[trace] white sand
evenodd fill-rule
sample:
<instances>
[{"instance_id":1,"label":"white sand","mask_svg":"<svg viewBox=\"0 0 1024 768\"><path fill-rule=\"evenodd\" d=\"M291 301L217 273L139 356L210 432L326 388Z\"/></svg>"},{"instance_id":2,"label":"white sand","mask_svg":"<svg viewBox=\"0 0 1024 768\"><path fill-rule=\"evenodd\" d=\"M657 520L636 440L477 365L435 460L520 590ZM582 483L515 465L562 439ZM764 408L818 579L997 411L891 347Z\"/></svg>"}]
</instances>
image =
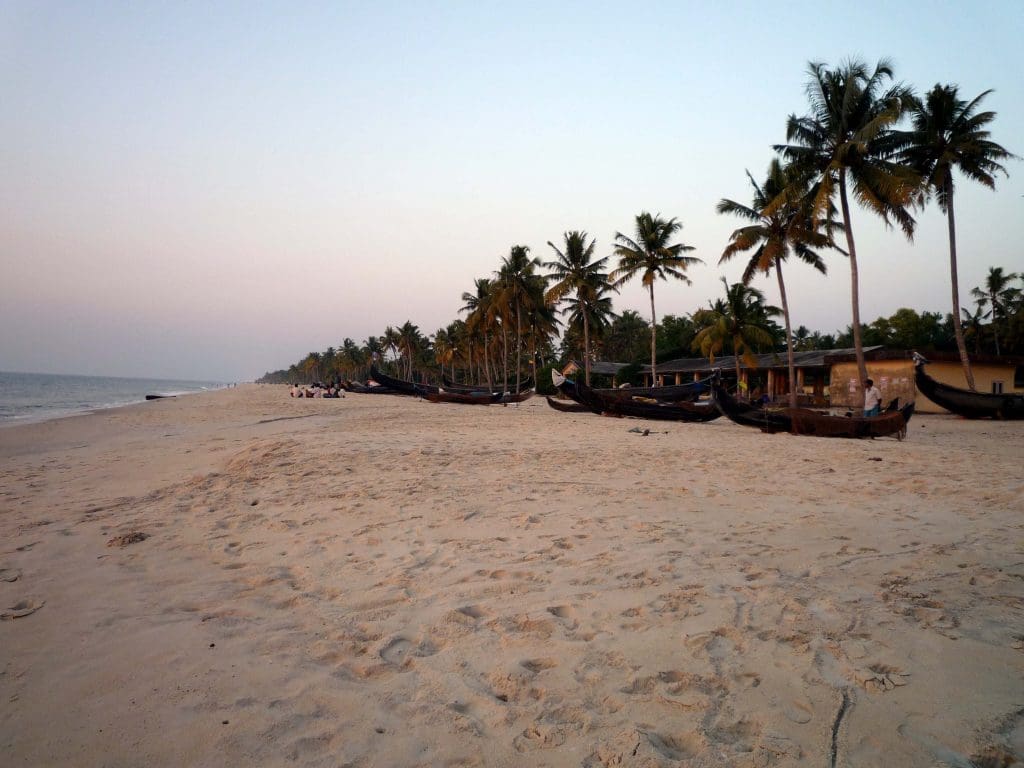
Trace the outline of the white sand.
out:
<instances>
[{"instance_id":1,"label":"white sand","mask_svg":"<svg viewBox=\"0 0 1024 768\"><path fill-rule=\"evenodd\" d=\"M25 615L0 621L0 755L4 766L476 766L932 766L1005 765L1024 754L1024 423L971 422L940 416L914 417L908 440L850 441L762 434L721 420L705 425L665 424L556 413L539 397L517 408L436 405L406 398L350 395L345 400L291 400L285 388L255 385L0 431L0 613ZM121 548L107 542L134 531L149 537Z\"/></svg>"}]
</instances>

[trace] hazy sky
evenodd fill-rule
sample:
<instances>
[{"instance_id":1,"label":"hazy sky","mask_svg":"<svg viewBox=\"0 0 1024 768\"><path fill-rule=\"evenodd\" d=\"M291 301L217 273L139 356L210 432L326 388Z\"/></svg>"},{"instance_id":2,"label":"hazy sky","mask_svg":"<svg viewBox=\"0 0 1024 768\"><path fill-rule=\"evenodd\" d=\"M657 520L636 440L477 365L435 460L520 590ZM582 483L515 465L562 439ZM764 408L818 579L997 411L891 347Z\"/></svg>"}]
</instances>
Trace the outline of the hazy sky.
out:
<instances>
[{"instance_id":1,"label":"hazy sky","mask_svg":"<svg viewBox=\"0 0 1024 768\"><path fill-rule=\"evenodd\" d=\"M804 114L807 62L892 57L897 78L923 91L937 82L957 83L967 99L993 87L984 107L998 112L992 138L1024 156L1024 1L957 2L615 2L103 3L6 0L0 14L0 370L246 380L352 337L358 342L409 319L428 335L456 318L462 292L493 272L514 243L547 260L564 230L586 229L608 255L616 231L631 233L635 215L644 209L683 221L682 239L707 263L692 270L694 285L657 284L658 315L690 313L720 292L719 275L738 280L743 263L716 264L737 221L713 212L722 196L750 202L745 169L762 178L790 113ZM914 245L858 209L853 214L861 267L862 318L867 322L905 306L948 313L951 305L945 220L934 208L921 215ZM963 305L991 266L1024 270L1024 162L1012 161L996 192L964 182L956 202ZM848 264L836 254L828 278L794 264L787 273L794 323L829 333L850 324ZM614 305L649 313L639 282L626 286ZM773 280L756 283L777 302Z\"/></svg>"}]
</instances>

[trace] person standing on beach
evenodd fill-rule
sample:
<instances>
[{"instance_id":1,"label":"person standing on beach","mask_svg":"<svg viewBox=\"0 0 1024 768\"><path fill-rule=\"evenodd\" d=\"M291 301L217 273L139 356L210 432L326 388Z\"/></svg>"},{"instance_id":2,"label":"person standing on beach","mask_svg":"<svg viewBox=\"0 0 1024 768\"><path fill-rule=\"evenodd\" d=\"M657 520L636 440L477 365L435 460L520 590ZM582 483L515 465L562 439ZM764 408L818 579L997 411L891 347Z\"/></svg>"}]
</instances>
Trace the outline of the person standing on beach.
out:
<instances>
[{"instance_id":1,"label":"person standing on beach","mask_svg":"<svg viewBox=\"0 0 1024 768\"><path fill-rule=\"evenodd\" d=\"M864 416L867 417L879 415L882 396L880 390L874 386L873 380L869 378L865 380L864 405Z\"/></svg>"}]
</instances>

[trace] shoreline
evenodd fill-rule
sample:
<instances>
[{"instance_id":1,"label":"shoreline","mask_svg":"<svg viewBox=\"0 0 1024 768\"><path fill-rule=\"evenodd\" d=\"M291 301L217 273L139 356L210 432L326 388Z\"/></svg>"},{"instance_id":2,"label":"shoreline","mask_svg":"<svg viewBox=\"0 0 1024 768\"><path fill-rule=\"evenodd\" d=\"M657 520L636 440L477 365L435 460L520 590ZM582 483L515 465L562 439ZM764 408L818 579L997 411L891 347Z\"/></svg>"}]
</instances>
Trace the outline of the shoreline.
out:
<instances>
[{"instance_id":1,"label":"shoreline","mask_svg":"<svg viewBox=\"0 0 1024 768\"><path fill-rule=\"evenodd\" d=\"M0 514L0 611L35 611L0 623L6 660L0 663L0 739L15 765L75 763L378 765L822 765L836 749L837 764L931 766L954 755L963 760L1024 745L1019 692L1023 655L1024 489L1019 472L1024 424L914 415L908 440L842 440L764 434L720 420L702 426L644 422L649 436L628 432L641 422L553 412L539 396L519 406L466 408L404 398L351 394L343 399L292 399L284 386L252 384L0 430L0 482L7 512ZM148 537L120 546L134 532Z\"/></svg>"},{"instance_id":2,"label":"shoreline","mask_svg":"<svg viewBox=\"0 0 1024 768\"><path fill-rule=\"evenodd\" d=\"M44 423L50 421L94 414L115 409L144 404L151 401L146 398L153 394L159 394L159 399L183 397L237 387L237 384L223 384L196 390L177 390L164 393L152 392L138 395L138 400L134 398L120 402L86 405L52 409L40 414L22 415L0 418L0 430L9 427ZM106 377L67 375L51 375L56 378L110 380L138 382L149 381L156 383L186 383L159 379L134 379L119 377ZM31 376L37 374L17 374ZM42 406L32 406L38 408Z\"/></svg>"}]
</instances>

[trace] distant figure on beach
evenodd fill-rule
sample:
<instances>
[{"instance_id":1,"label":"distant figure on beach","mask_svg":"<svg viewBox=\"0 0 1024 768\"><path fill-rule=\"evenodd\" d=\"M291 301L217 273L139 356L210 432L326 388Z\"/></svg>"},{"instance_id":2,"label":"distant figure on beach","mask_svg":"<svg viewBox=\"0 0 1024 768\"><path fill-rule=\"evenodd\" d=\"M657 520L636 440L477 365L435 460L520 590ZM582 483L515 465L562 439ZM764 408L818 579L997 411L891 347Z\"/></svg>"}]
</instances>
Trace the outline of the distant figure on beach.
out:
<instances>
[{"instance_id":1,"label":"distant figure on beach","mask_svg":"<svg viewBox=\"0 0 1024 768\"><path fill-rule=\"evenodd\" d=\"M865 380L864 407L864 416L867 417L879 415L882 395L879 389L875 387L872 379L869 378Z\"/></svg>"}]
</instances>

